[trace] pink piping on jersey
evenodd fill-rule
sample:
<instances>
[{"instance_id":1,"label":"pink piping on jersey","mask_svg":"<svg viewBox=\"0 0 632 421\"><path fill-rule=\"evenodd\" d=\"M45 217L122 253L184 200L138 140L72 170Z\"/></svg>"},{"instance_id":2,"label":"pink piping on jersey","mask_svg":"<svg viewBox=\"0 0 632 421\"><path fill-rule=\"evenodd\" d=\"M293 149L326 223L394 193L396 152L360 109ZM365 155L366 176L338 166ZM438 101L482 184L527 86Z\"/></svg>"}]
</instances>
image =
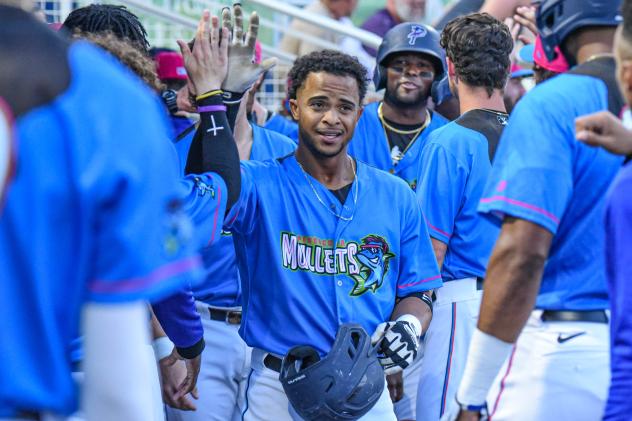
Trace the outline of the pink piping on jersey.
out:
<instances>
[{"instance_id":1,"label":"pink piping on jersey","mask_svg":"<svg viewBox=\"0 0 632 421\"><path fill-rule=\"evenodd\" d=\"M492 418L495 413L497 409L502 395L505 388L506 379L510 373L512 366L516 350L516 346L514 345L510 358L509 358L507 370L501 381L500 388L499 392L495 401L493 409L489 416L488 421L492 421Z\"/></svg>"},{"instance_id":2,"label":"pink piping on jersey","mask_svg":"<svg viewBox=\"0 0 632 421\"><path fill-rule=\"evenodd\" d=\"M429 227L433 230L449 238L453 235L438 228L433 225L426 219L426 222Z\"/></svg>"},{"instance_id":3,"label":"pink piping on jersey","mask_svg":"<svg viewBox=\"0 0 632 421\"><path fill-rule=\"evenodd\" d=\"M413 282L408 284L400 285L397 286L398 289L402 289L413 286L421 284L427 282L437 279L441 278L441 276L440 274L429 278L424 279L420 281Z\"/></svg>"},{"instance_id":4,"label":"pink piping on jersey","mask_svg":"<svg viewBox=\"0 0 632 421\"><path fill-rule=\"evenodd\" d=\"M215 235L216 231L218 217L219 211L220 206L217 206L216 209L213 222L213 229L211 238L208 243L207 245L211 245L214 240ZM222 193L221 188L218 184L218 204L221 204L221 197ZM211 175L211 180L213 180L213 178Z\"/></svg>"},{"instance_id":5,"label":"pink piping on jersey","mask_svg":"<svg viewBox=\"0 0 632 421\"><path fill-rule=\"evenodd\" d=\"M543 209L530 204L513 199L503 196L491 196L493 197L485 198L481 199L480 203L488 203L496 201L502 201L514 205L532 210L541 214L547 217L553 221L557 226L559 223L559 219L553 214Z\"/></svg>"},{"instance_id":6,"label":"pink piping on jersey","mask_svg":"<svg viewBox=\"0 0 632 421\"><path fill-rule=\"evenodd\" d=\"M110 293L133 292L141 291L143 289L166 278L179 275L189 270L197 267L201 264L200 257L196 255L190 257L166 264L158 268L146 276L139 277L120 280L96 280L91 283L90 290L93 293Z\"/></svg>"}]
</instances>

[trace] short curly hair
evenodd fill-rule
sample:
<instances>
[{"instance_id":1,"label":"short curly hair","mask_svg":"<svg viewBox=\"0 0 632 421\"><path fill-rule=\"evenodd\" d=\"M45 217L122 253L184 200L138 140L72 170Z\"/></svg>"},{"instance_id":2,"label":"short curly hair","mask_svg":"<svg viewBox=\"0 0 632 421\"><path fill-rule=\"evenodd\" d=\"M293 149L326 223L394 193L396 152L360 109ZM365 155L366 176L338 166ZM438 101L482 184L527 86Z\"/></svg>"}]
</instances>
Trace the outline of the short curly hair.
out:
<instances>
[{"instance_id":1,"label":"short curly hair","mask_svg":"<svg viewBox=\"0 0 632 421\"><path fill-rule=\"evenodd\" d=\"M298 58L295 62L288 74L288 93L290 99L296 99L297 90L302 87L310 73L315 73L324 72L339 76L349 76L357 80L361 104L366 94L368 76L366 70L355 57L333 50L322 50L313 52Z\"/></svg>"},{"instance_id":2,"label":"short curly hair","mask_svg":"<svg viewBox=\"0 0 632 421\"><path fill-rule=\"evenodd\" d=\"M486 88L488 95L492 95L494 89L503 89L508 78L510 67L510 55L513 49L513 40L509 28L503 23L486 13L473 13L455 18L447 24L442 33L440 42L442 47L446 50L446 55L454 64L457 77L468 85L475 87L482 87Z\"/></svg>"}]
</instances>

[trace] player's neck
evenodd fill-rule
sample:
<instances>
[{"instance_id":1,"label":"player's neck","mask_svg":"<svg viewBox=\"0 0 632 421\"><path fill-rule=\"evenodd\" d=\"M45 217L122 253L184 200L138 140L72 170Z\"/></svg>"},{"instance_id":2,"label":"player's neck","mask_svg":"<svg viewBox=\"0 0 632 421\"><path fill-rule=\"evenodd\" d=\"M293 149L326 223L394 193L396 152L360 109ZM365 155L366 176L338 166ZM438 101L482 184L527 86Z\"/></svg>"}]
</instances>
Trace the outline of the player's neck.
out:
<instances>
[{"instance_id":1,"label":"player's neck","mask_svg":"<svg viewBox=\"0 0 632 421\"><path fill-rule=\"evenodd\" d=\"M462 83L460 83L458 87L458 93L460 108L460 114L462 115L467 112L476 109L487 109L500 112L506 112L502 90L496 89L493 92L491 96L489 96L485 88L475 87L470 87Z\"/></svg>"},{"instance_id":2,"label":"player's neck","mask_svg":"<svg viewBox=\"0 0 632 421\"><path fill-rule=\"evenodd\" d=\"M318 157L313 154L304 146L299 141L299 145L296 151L295 156L297 160L304 170L327 188L331 190L337 190L353 182L354 178L354 171L349 158L346 152L346 147L337 155L333 157Z\"/></svg>"},{"instance_id":3,"label":"player's neck","mask_svg":"<svg viewBox=\"0 0 632 421\"><path fill-rule=\"evenodd\" d=\"M612 46L608 46L607 44L597 43L592 43L583 46L579 48L577 55L577 63L580 64L594 58L608 55L612 55Z\"/></svg>"},{"instance_id":4,"label":"player's neck","mask_svg":"<svg viewBox=\"0 0 632 421\"><path fill-rule=\"evenodd\" d=\"M426 119L426 104L424 103L418 106L409 108L407 107L398 107L386 101L382 101L382 116L391 122L404 125L408 125L423 124Z\"/></svg>"}]
</instances>

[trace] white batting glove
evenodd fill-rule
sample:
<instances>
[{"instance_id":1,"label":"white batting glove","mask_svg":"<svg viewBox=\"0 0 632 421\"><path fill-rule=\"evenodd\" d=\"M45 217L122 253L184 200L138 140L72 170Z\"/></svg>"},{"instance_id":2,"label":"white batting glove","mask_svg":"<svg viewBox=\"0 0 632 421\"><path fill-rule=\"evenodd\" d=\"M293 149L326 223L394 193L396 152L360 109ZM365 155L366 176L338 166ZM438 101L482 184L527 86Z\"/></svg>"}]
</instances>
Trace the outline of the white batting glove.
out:
<instances>
[{"instance_id":1,"label":"white batting glove","mask_svg":"<svg viewBox=\"0 0 632 421\"><path fill-rule=\"evenodd\" d=\"M386 375L394 374L399 372L408 367L415 359L419 350L421 330L421 324L418 319L414 316L407 314L400 317L395 321L385 322L378 325L371 339L373 345L380 343L380 351L382 356L377 357L384 369Z\"/></svg>"}]
</instances>

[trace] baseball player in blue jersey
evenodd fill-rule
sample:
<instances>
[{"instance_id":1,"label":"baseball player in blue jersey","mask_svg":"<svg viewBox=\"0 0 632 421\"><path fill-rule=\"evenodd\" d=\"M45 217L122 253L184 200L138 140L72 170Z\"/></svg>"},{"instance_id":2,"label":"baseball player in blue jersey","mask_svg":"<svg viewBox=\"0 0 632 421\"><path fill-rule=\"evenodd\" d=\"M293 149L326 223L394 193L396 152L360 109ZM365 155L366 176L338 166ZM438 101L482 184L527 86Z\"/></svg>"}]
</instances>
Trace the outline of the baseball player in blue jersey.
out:
<instances>
[{"instance_id":1,"label":"baseball player in blue jersey","mask_svg":"<svg viewBox=\"0 0 632 421\"><path fill-rule=\"evenodd\" d=\"M545 0L537 11L537 23L546 53L552 58L554 47L558 45L574 68L537 86L518 103L501 138L490 177L480 202L479 211L501 225L501 231L489 261L478 324L471 341L466 368L454 402L454 416L461 420L478 420L486 406L493 420L596 420L602 416L606 400L609 380L607 293L604 254L603 216L606 191L624 160L601 149L591 148L575 140L574 121L577 116L608 109L618 115L624 103L615 82L615 64L611 54L614 31L619 19L617 2L601 0Z\"/></svg>"},{"instance_id":2,"label":"baseball player in blue jersey","mask_svg":"<svg viewBox=\"0 0 632 421\"><path fill-rule=\"evenodd\" d=\"M499 231L498 226L478 215L477 207L487 181L499 139L508 119L503 99L503 89L507 80L513 43L510 31L504 24L487 14L469 14L455 19L447 24L441 35L441 45L446 49L448 73L451 91L460 99L460 118L432 132L419 158L417 196L424 214L437 260L441 269L444 286L437 291L432 323L424 339L424 358L422 362L417 401L417 420L438 420L453 400L465 366L468 345L475 329L480 303L482 283L490 253ZM481 49L480 45L490 45L490 49Z\"/></svg>"},{"instance_id":3,"label":"baseball player in blue jersey","mask_svg":"<svg viewBox=\"0 0 632 421\"><path fill-rule=\"evenodd\" d=\"M419 337L427 327L431 316L431 300L423 292L442 285L418 205L410 188L399 179L354 160L346 154L346 147L361 112L360 104L366 90L365 70L355 59L338 52L322 51L298 59L289 75L292 80L291 103L294 116L299 122L300 141L296 153L277 160L260 162L252 161L242 162L242 181L240 198L227 215L225 226L233 232L242 286L243 313L240 334L253 351L243 419L297 419L279 380L282 356L295 345L310 345L322 356L328 354L341 323L354 321L374 336L374 341L381 351L380 361L389 374L409 365L416 355ZM365 419L394 420L393 407L385 390ZM387 218L373 218L381 203L399 203L397 213Z\"/></svg>"},{"instance_id":4,"label":"baseball player in blue jersey","mask_svg":"<svg viewBox=\"0 0 632 421\"><path fill-rule=\"evenodd\" d=\"M629 419L632 408L629 397L632 390L630 383L632 364L631 328L629 315L632 295L629 290L632 273L630 263L632 259L632 248L629 240L632 230L632 166L629 162L632 151L632 131L613 115L607 112L601 112L575 119L577 138L587 143L603 147L616 154L629 154L628 161L613 182L607 197L605 220L605 246L606 266L611 305L610 355L611 359L611 382L604 420L613 421L621 421ZM628 69L632 55L632 2L624 0L622 6L623 23L617 30L615 35L614 50L617 63L617 78L628 105L632 102L632 96L629 88L632 84L632 76Z\"/></svg>"},{"instance_id":5,"label":"baseball player in blue jersey","mask_svg":"<svg viewBox=\"0 0 632 421\"><path fill-rule=\"evenodd\" d=\"M427 108L427 101L430 96L432 84L442 78L445 73L444 52L439 43L439 34L430 26L414 23L403 23L394 27L387 32L378 50L377 63L373 78L376 90L385 89L384 101L371 103L366 106L354 133L353 141L349 145L349 153L356 158L378 168L396 175L405 180L415 190L417 183L417 163L422 149L430 133L448 122L445 118Z\"/></svg>"},{"instance_id":6,"label":"baseball player in blue jersey","mask_svg":"<svg viewBox=\"0 0 632 421\"><path fill-rule=\"evenodd\" d=\"M82 395L87 419L152 419L149 379L154 368L145 351L148 340L147 312L143 301L163 298L199 274L200 258L188 247L190 223L181 208L181 194L174 153L166 137L167 126L158 100L114 60L85 43L69 44L23 11L0 5L1 66L5 71L0 82L0 92L16 115L16 133L20 143L19 167L7 193L6 204L0 217L0 258L4 281L0 287L0 304L12 316L2 323L2 330L10 340L0 342L0 353L6 358L0 373L0 386L0 417L36 419L70 414L77 406L68 353L71 341L78 331L80 314L85 338L85 380ZM100 95L94 95L94 86L101 88ZM136 136L140 127L145 136Z\"/></svg>"}]
</instances>

